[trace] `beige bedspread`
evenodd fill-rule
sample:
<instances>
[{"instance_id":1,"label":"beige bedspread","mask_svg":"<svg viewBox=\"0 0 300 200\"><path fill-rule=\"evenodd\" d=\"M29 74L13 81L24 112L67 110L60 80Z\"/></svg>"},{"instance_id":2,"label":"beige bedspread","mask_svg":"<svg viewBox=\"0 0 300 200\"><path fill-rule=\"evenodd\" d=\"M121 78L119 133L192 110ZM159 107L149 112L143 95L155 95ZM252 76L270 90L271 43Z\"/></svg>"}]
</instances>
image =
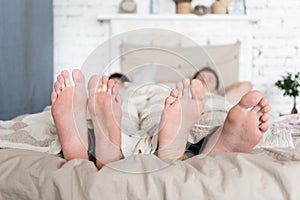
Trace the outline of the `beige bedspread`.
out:
<instances>
[{"instance_id":1,"label":"beige bedspread","mask_svg":"<svg viewBox=\"0 0 300 200\"><path fill-rule=\"evenodd\" d=\"M300 200L300 137L295 137L296 149L259 149L247 154L239 153L226 153L210 154L203 158L199 156L194 157L185 161L179 161L172 163L163 162L153 155L133 156L106 166L98 171L92 162L78 159L67 161L57 156L38 152L8 149L0 151L0 199L128 199L212 199L230 199L257 200L276 199Z\"/></svg>"}]
</instances>

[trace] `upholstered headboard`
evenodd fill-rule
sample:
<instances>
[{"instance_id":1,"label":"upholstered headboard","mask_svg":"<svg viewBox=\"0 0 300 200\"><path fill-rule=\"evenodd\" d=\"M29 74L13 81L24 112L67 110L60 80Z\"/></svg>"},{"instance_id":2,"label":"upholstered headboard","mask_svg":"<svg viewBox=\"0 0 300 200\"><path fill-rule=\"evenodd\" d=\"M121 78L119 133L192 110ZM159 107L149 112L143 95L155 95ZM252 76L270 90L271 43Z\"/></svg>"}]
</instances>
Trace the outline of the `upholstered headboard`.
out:
<instances>
[{"instance_id":1,"label":"upholstered headboard","mask_svg":"<svg viewBox=\"0 0 300 200\"><path fill-rule=\"evenodd\" d=\"M120 47L121 59L120 58L121 71L127 75L132 81L141 83L146 81L157 82L177 81L182 79L182 77L191 77L195 74L197 70L203 67L209 66L216 70L219 76L223 88L239 81L239 63L240 43L238 42L233 44L219 45L208 45L200 47L193 47L149 46L151 45L145 46L137 44L122 43Z\"/></svg>"}]
</instances>

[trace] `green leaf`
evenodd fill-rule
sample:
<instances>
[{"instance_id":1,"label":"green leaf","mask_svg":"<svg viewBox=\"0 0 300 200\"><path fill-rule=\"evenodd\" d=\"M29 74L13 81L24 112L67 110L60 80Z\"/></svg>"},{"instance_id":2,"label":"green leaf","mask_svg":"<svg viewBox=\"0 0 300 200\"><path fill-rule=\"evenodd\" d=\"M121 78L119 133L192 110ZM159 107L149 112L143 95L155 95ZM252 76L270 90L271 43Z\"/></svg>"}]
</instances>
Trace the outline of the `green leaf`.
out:
<instances>
[{"instance_id":1,"label":"green leaf","mask_svg":"<svg viewBox=\"0 0 300 200\"><path fill-rule=\"evenodd\" d=\"M299 96L300 84L300 72L295 73L297 74L291 74L293 73L286 72L286 75L282 75L281 78L283 79L275 81L275 87L276 85L279 89L283 90L283 95L286 96L296 97Z\"/></svg>"}]
</instances>

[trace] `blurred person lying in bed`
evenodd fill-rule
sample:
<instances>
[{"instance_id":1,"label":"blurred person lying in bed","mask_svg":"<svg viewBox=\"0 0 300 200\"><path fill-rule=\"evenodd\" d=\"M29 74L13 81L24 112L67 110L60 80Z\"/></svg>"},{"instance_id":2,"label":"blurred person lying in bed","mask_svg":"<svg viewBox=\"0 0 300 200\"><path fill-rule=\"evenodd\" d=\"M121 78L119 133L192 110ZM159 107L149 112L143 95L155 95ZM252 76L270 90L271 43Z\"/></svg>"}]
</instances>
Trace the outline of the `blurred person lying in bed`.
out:
<instances>
[{"instance_id":1,"label":"blurred person lying in bed","mask_svg":"<svg viewBox=\"0 0 300 200\"><path fill-rule=\"evenodd\" d=\"M217 74L212 68L208 67L204 67L195 73L192 79L199 79L206 90L207 91L213 93L217 93L218 91L219 86L220 82Z\"/></svg>"},{"instance_id":2,"label":"blurred person lying in bed","mask_svg":"<svg viewBox=\"0 0 300 200\"><path fill-rule=\"evenodd\" d=\"M117 88L114 80L109 80L107 76L98 77L97 74L91 77L88 84L88 95L85 88L85 79L81 71L75 69L72 73L72 78L67 71L62 71L54 85L54 90L51 95L52 107L52 114L61 144L65 159L70 160L76 158L88 159L87 149L88 151L88 131L86 117L88 108L94 126L95 138L95 145L96 165L99 169L106 164L120 159L121 137L122 99ZM159 139L158 157L164 160L182 159L184 153L189 132L202 113L203 109L203 100L205 89L201 81L196 79L190 80L185 78L177 83L175 87L166 98L159 125L158 141ZM209 140L203 152L249 152L259 141L264 133L268 128L268 114L270 107L267 99L263 98L261 93L257 91L251 91L242 97L239 103L231 108L223 125ZM75 83L71 86L71 78Z\"/></svg>"},{"instance_id":3,"label":"blurred person lying in bed","mask_svg":"<svg viewBox=\"0 0 300 200\"><path fill-rule=\"evenodd\" d=\"M208 92L216 94L223 96L228 100L233 103L237 103L241 98L244 95L248 92L252 90L252 85L250 82L246 81L241 81L230 85L225 88L224 87L224 91L219 91L220 84L220 80L215 70L210 67L204 67L195 73L192 79L199 79L202 83L206 90Z\"/></svg>"},{"instance_id":4,"label":"blurred person lying in bed","mask_svg":"<svg viewBox=\"0 0 300 200\"><path fill-rule=\"evenodd\" d=\"M114 80L115 82L116 88L117 86L119 90L125 88L125 84L127 81L127 83L131 82L126 75L125 75L121 73L114 73L110 75L109 78L110 79Z\"/></svg>"}]
</instances>

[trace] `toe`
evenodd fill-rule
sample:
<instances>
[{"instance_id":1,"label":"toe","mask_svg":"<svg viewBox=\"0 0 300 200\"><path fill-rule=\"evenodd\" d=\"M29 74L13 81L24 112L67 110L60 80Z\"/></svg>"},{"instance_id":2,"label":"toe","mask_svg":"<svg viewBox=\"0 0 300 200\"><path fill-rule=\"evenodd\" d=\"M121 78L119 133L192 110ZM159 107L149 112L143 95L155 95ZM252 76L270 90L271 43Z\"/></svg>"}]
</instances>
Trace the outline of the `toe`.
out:
<instances>
[{"instance_id":1,"label":"toe","mask_svg":"<svg viewBox=\"0 0 300 200\"><path fill-rule=\"evenodd\" d=\"M192 98L197 100L200 101L202 100L204 96L205 88L204 89L203 85L200 80L196 79L193 79L191 82L191 88Z\"/></svg>"},{"instance_id":2,"label":"toe","mask_svg":"<svg viewBox=\"0 0 300 200\"><path fill-rule=\"evenodd\" d=\"M172 96L168 96L165 101L165 108L167 108L175 102L177 98L176 98Z\"/></svg>"},{"instance_id":3,"label":"toe","mask_svg":"<svg viewBox=\"0 0 300 200\"><path fill-rule=\"evenodd\" d=\"M114 83L114 84L111 90L112 90L112 94L116 101L118 103L122 104L122 98L120 94L119 93L118 86L117 88L116 83Z\"/></svg>"},{"instance_id":4,"label":"toe","mask_svg":"<svg viewBox=\"0 0 300 200\"><path fill-rule=\"evenodd\" d=\"M108 87L107 92L112 95L112 89L115 84L115 81L111 79L109 80L108 81L107 85Z\"/></svg>"},{"instance_id":5,"label":"toe","mask_svg":"<svg viewBox=\"0 0 300 200\"><path fill-rule=\"evenodd\" d=\"M57 77L57 81L61 83L64 83L64 79L62 75L60 73Z\"/></svg>"},{"instance_id":6,"label":"toe","mask_svg":"<svg viewBox=\"0 0 300 200\"><path fill-rule=\"evenodd\" d=\"M58 81L54 83L54 88L56 93L59 95L62 89L60 82L59 83Z\"/></svg>"},{"instance_id":7,"label":"toe","mask_svg":"<svg viewBox=\"0 0 300 200\"><path fill-rule=\"evenodd\" d=\"M55 102L57 98L57 93L56 92L52 92L51 95L51 100L52 104L55 103Z\"/></svg>"},{"instance_id":8,"label":"toe","mask_svg":"<svg viewBox=\"0 0 300 200\"><path fill-rule=\"evenodd\" d=\"M61 88L62 90L66 87L65 83L65 79L64 78L61 74L57 76L57 81L61 84Z\"/></svg>"},{"instance_id":9,"label":"toe","mask_svg":"<svg viewBox=\"0 0 300 200\"><path fill-rule=\"evenodd\" d=\"M179 82L177 82L176 87L176 88L178 92L178 98L181 98L183 94L183 82L181 81Z\"/></svg>"},{"instance_id":10,"label":"toe","mask_svg":"<svg viewBox=\"0 0 300 200\"><path fill-rule=\"evenodd\" d=\"M76 85L80 85L84 83L85 81L84 75L83 74L80 70L76 69L75 68L72 72L72 77L75 84Z\"/></svg>"},{"instance_id":11,"label":"toe","mask_svg":"<svg viewBox=\"0 0 300 200\"><path fill-rule=\"evenodd\" d=\"M108 81L108 77L104 75L103 77L102 75L102 86L101 91L103 92L107 92L108 88L107 85Z\"/></svg>"},{"instance_id":12,"label":"toe","mask_svg":"<svg viewBox=\"0 0 300 200\"><path fill-rule=\"evenodd\" d=\"M183 82L183 90L182 95L188 97L189 96L190 88L190 79L186 78L184 78L182 82Z\"/></svg>"},{"instance_id":13,"label":"toe","mask_svg":"<svg viewBox=\"0 0 300 200\"><path fill-rule=\"evenodd\" d=\"M269 119L269 115L265 113L266 114L264 114L260 117L260 121L263 122L267 122Z\"/></svg>"},{"instance_id":14,"label":"toe","mask_svg":"<svg viewBox=\"0 0 300 200\"><path fill-rule=\"evenodd\" d=\"M259 127L260 131L265 132L268 130L268 124L266 123L262 123Z\"/></svg>"},{"instance_id":15,"label":"toe","mask_svg":"<svg viewBox=\"0 0 300 200\"><path fill-rule=\"evenodd\" d=\"M92 96L98 88L99 87L97 87L99 83L99 79L98 75L93 75L89 80L88 84L88 88L90 96Z\"/></svg>"},{"instance_id":16,"label":"toe","mask_svg":"<svg viewBox=\"0 0 300 200\"><path fill-rule=\"evenodd\" d=\"M263 107L270 105L269 104L269 103L268 99L264 98L262 98L259 103L260 106Z\"/></svg>"},{"instance_id":17,"label":"toe","mask_svg":"<svg viewBox=\"0 0 300 200\"><path fill-rule=\"evenodd\" d=\"M175 98L179 97L178 96L178 90L175 88L171 90L170 95L171 96Z\"/></svg>"},{"instance_id":18,"label":"toe","mask_svg":"<svg viewBox=\"0 0 300 200\"><path fill-rule=\"evenodd\" d=\"M258 104L262 98L261 92L257 91L251 91L249 92L243 96L238 104L242 107L247 109L255 106L258 105Z\"/></svg>"},{"instance_id":19,"label":"toe","mask_svg":"<svg viewBox=\"0 0 300 200\"><path fill-rule=\"evenodd\" d=\"M115 83L112 87L111 91L113 96L116 97L119 93L118 89Z\"/></svg>"},{"instance_id":20,"label":"toe","mask_svg":"<svg viewBox=\"0 0 300 200\"><path fill-rule=\"evenodd\" d=\"M266 113L270 111L271 110L271 106L269 105L266 106L261 109L262 111L262 112Z\"/></svg>"},{"instance_id":21,"label":"toe","mask_svg":"<svg viewBox=\"0 0 300 200\"><path fill-rule=\"evenodd\" d=\"M113 95L117 103L122 103L122 99L120 94L119 93L118 89L115 84L114 84L111 90L112 91L112 95Z\"/></svg>"},{"instance_id":22,"label":"toe","mask_svg":"<svg viewBox=\"0 0 300 200\"><path fill-rule=\"evenodd\" d=\"M121 104L122 102L122 98L120 94L117 94L115 97L116 102Z\"/></svg>"},{"instance_id":23,"label":"toe","mask_svg":"<svg viewBox=\"0 0 300 200\"><path fill-rule=\"evenodd\" d=\"M65 86L67 87L71 86L70 78L69 73L67 70L63 70L62 73L61 73L64 79Z\"/></svg>"}]
</instances>

